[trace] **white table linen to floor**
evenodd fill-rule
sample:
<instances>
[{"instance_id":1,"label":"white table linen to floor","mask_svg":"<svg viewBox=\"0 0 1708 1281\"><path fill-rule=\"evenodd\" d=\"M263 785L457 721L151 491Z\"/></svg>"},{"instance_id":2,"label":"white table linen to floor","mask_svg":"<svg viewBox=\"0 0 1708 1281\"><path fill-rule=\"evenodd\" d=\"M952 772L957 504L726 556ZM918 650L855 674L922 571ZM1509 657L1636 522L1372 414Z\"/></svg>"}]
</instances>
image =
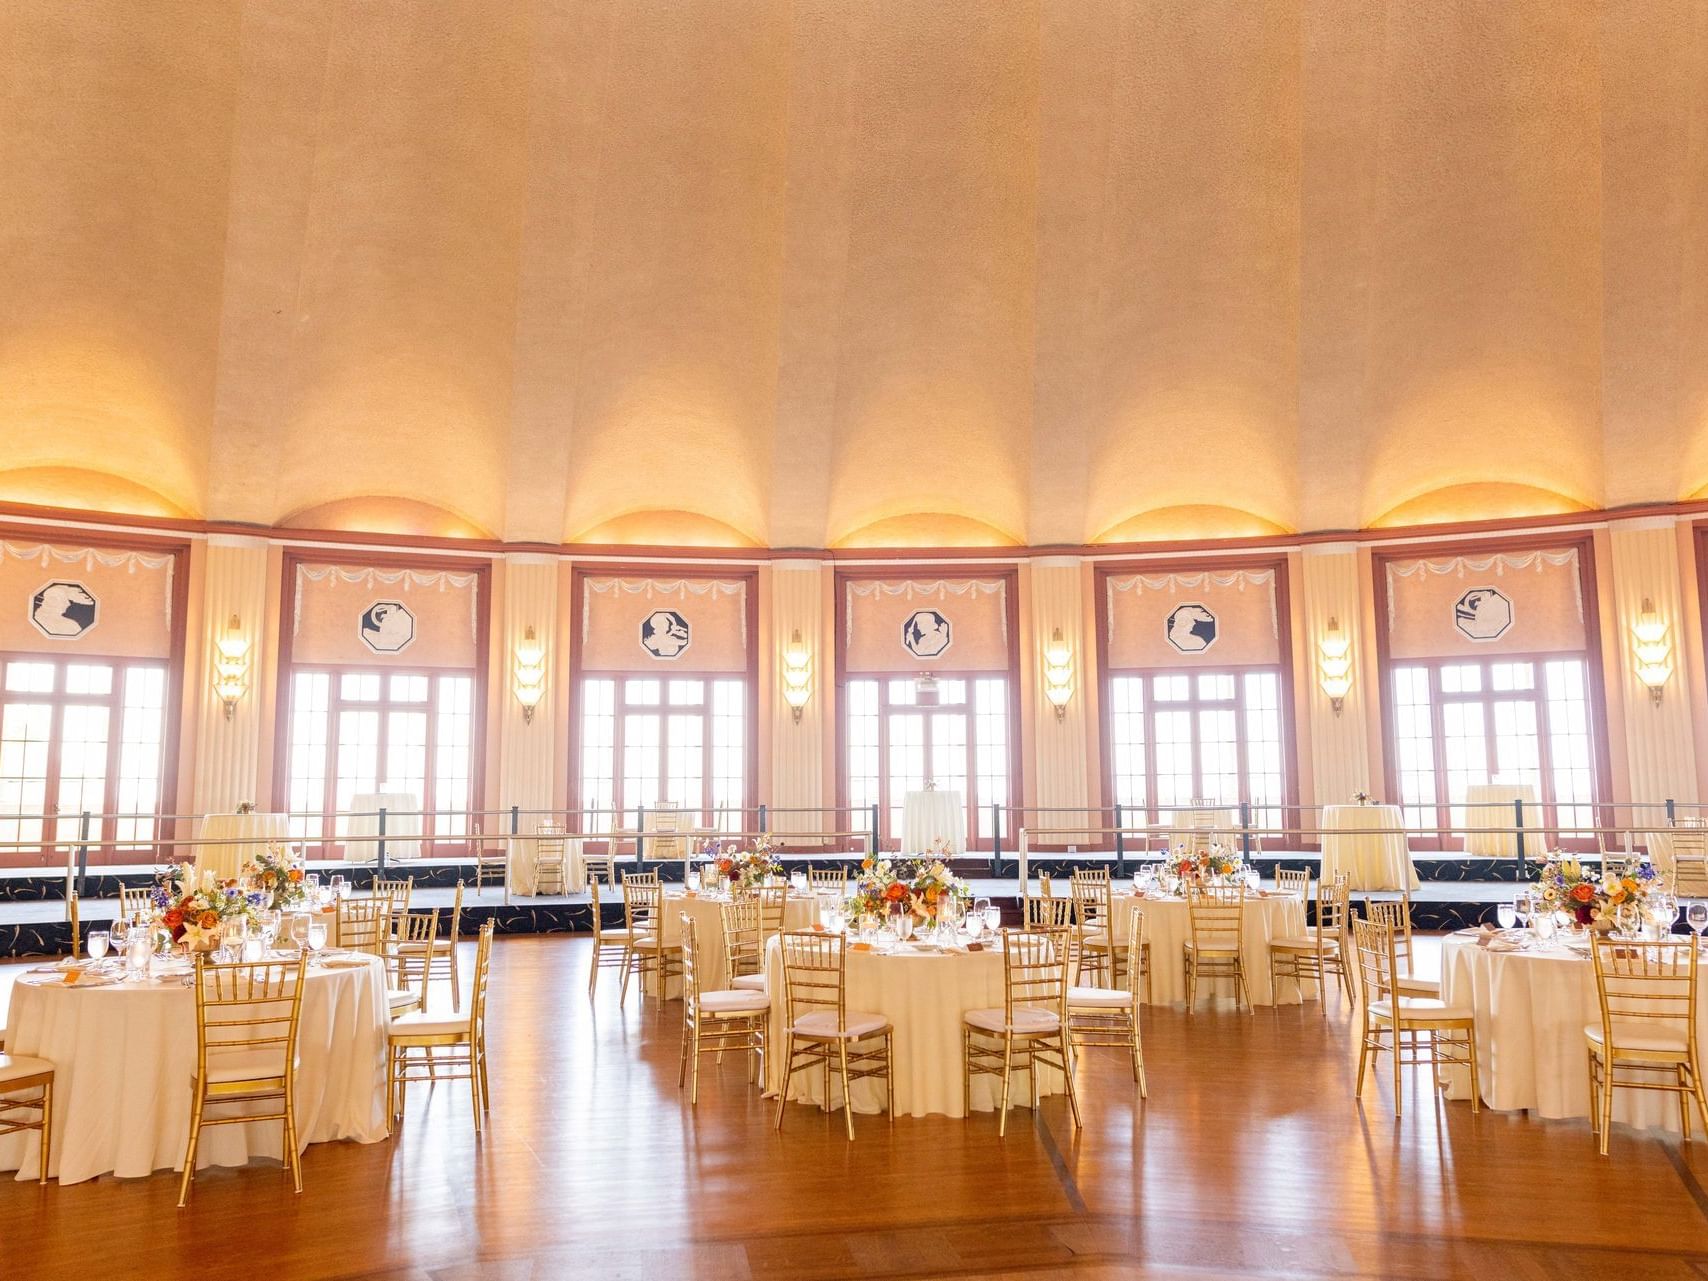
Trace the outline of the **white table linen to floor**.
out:
<instances>
[{"instance_id":1,"label":"white table linen to floor","mask_svg":"<svg viewBox=\"0 0 1708 1281\"><path fill-rule=\"evenodd\" d=\"M1190 907L1183 898L1141 898L1131 893L1112 898L1116 946L1125 946L1133 906L1143 910L1143 928L1151 950L1151 1004L1164 1005L1184 1002L1188 996L1183 945L1191 938ZM1301 996L1288 982L1277 1001L1269 976L1269 942L1275 938L1303 935L1307 923L1304 902L1295 895L1271 893L1263 897L1247 897L1243 924L1242 955L1249 994L1253 1005L1298 1004ZM1233 980L1200 978L1199 997L1202 1002L1212 993L1232 997Z\"/></svg>"},{"instance_id":2,"label":"white table linen to floor","mask_svg":"<svg viewBox=\"0 0 1708 1281\"><path fill-rule=\"evenodd\" d=\"M730 901L727 897L702 894L691 897L684 894L667 895L665 902L665 943L679 944L681 936L681 916L686 915L694 921L701 968L700 986L703 991L727 988L730 982L722 921L722 910ZM808 895L797 896L792 892L785 902L783 929L806 929L817 919L818 902ZM673 995L678 988L674 981L671 986Z\"/></svg>"},{"instance_id":3,"label":"white table linen to floor","mask_svg":"<svg viewBox=\"0 0 1708 1281\"><path fill-rule=\"evenodd\" d=\"M942 954L900 950L891 954L850 951L846 957L846 1010L884 1015L891 1023L896 1116L963 1116L963 1014L969 1010L1004 1006L1004 964L999 944L984 951ZM784 1076L787 1014L780 942L768 944L766 963L768 989L773 995L766 1062L768 1093L775 1098ZM790 1086L790 1101L819 1104L824 1101L822 1068L796 1072ZM972 1081L971 1099L973 1111L994 1111L1001 1102L1001 1078L983 1074ZM853 1106L858 1113L881 1113L886 1103L882 1079L856 1081ZM1039 1074L1039 1096L1063 1093L1061 1073L1043 1068ZM1011 1101L1025 1104L1031 1097L1027 1074L1015 1074ZM832 1075L833 1103L841 1104L841 1088Z\"/></svg>"},{"instance_id":4,"label":"white table linen to floor","mask_svg":"<svg viewBox=\"0 0 1708 1281\"><path fill-rule=\"evenodd\" d=\"M68 1185L109 1173L136 1178L164 1168L181 1168L190 1123L192 1078L197 1056L194 994L176 973L159 981L84 988L14 985L8 1021L11 1051L50 1060L56 1067L51 1176ZM344 1139L370 1144L386 1138L384 1058L388 1020L385 977L377 957L350 968L309 968L300 1010L296 1105L301 1145ZM197 1166L243 1166L256 1156L282 1157L282 1123L265 1122L203 1129ZM19 1181L37 1178L39 1146L35 1134L0 1136L0 1170L17 1169Z\"/></svg>"},{"instance_id":5,"label":"white table linen to floor","mask_svg":"<svg viewBox=\"0 0 1708 1281\"><path fill-rule=\"evenodd\" d=\"M386 809L385 835L387 858L418 858L423 827L420 797L407 793L370 793L353 795L350 802L351 815L346 821L344 855L346 862L375 862L379 846L376 838L379 834L378 810Z\"/></svg>"},{"instance_id":6,"label":"white table linen to floor","mask_svg":"<svg viewBox=\"0 0 1708 1281\"><path fill-rule=\"evenodd\" d=\"M1535 788L1527 784L1488 783L1467 785L1465 801L1472 807L1465 811L1465 823L1468 828L1497 827L1512 828L1514 821L1514 802L1524 802L1527 824L1539 828L1542 815L1536 804ZM1513 858L1517 852L1517 838L1514 832L1473 832L1465 834L1466 853L1482 857ZM1540 830L1526 833L1526 850L1531 857L1540 856L1544 847Z\"/></svg>"},{"instance_id":7,"label":"white table linen to floor","mask_svg":"<svg viewBox=\"0 0 1708 1281\"><path fill-rule=\"evenodd\" d=\"M538 847L541 836L536 833L525 833L508 838L510 849L511 891L513 895L532 897L539 894ZM562 840L564 852L563 892L570 893L585 890L587 880L583 848L588 837L575 834L553 834L546 839Z\"/></svg>"},{"instance_id":8,"label":"white table linen to floor","mask_svg":"<svg viewBox=\"0 0 1708 1281\"><path fill-rule=\"evenodd\" d=\"M209 814L202 818L197 835L200 841L221 843L196 845L195 864L198 875L210 869L218 880L238 878L244 863L265 850L265 842L284 842L288 840L288 819L284 813L254 812Z\"/></svg>"},{"instance_id":9,"label":"white table linen to floor","mask_svg":"<svg viewBox=\"0 0 1708 1281\"><path fill-rule=\"evenodd\" d=\"M1415 889L1420 885L1410 854L1401 810L1398 806L1345 804L1323 806L1321 880L1329 884L1338 872L1347 872L1349 887L1356 891L1393 891Z\"/></svg>"},{"instance_id":10,"label":"white table linen to floor","mask_svg":"<svg viewBox=\"0 0 1708 1281\"><path fill-rule=\"evenodd\" d=\"M1592 962L1585 952L1558 944L1515 951L1499 951L1478 944L1473 937L1458 935L1445 939L1442 960L1442 999L1449 1004L1470 1007L1475 1018L1482 1103L1497 1110L1525 1109L1549 1119L1590 1117L1591 1105L1584 1028L1600 1024L1600 1010ZM1678 1132L1679 1118L1676 1097L1658 1092L1619 1089L1614 1096L1614 1122ZM1698 997L1699 1054L1708 1062L1708 989ZM1450 1097L1469 1097L1469 1073L1455 1068L1448 1076ZM1699 1118L1693 1118L1693 1133L1700 1135Z\"/></svg>"},{"instance_id":11,"label":"white table linen to floor","mask_svg":"<svg viewBox=\"0 0 1708 1281\"><path fill-rule=\"evenodd\" d=\"M1169 843L1184 845L1193 852L1207 850L1211 844L1219 842L1230 843L1234 840L1238 825L1237 811L1231 807L1212 806L1172 811L1171 817Z\"/></svg>"},{"instance_id":12,"label":"white table linen to floor","mask_svg":"<svg viewBox=\"0 0 1708 1281\"><path fill-rule=\"evenodd\" d=\"M964 794L955 789L937 790L928 789L906 793L903 806L902 854L907 855L923 855L939 840L947 842L954 856L964 855L966 847L966 810Z\"/></svg>"}]
</instances>

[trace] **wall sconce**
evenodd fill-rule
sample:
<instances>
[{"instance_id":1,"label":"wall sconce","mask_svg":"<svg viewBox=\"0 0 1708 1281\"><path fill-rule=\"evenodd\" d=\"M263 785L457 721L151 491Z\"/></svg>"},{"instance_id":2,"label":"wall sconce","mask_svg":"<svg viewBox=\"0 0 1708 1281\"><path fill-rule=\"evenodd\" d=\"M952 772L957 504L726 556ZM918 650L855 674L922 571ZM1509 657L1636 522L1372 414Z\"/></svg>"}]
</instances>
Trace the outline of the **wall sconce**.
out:
<instances>
[{"instance_id":1,"label":"wall sconce","mask_svg":"<svg viewBox=\"0 0 1708 1281\"><path fill-rule=\"evenodd\" d=\"M783 653L783 693L785 701L790 708L794 722L800 723L803 709L811 695L811 664L810 653L801 636L799 629L795 629Z\"/></svg>"},{"instance_id":2,"label":"wall sconce","mask_svg":"<svg viewBox=\"0 0 1708 1281\"><path fill-rule=\"evenodd\" d=\"M225 719L232 720L238 702L247 692L249 684L248 678L250 641L242 634L239 616L232 615L224 633L216 640L213 658L213 688L223 705Z\"/></svg>"},{"instance_id":3,"label":"wall sconce","mask_svg":"<svg viewBox=\"0 0 1708 1281\"><path fill-rule=\"evenodd\" d=\"M1663 688L1672 674L1672 646L1669 636L1670 627L1657 613L1650 598L1645 598L1638 618L1632 627L1636 674L1639 680L1649 691L1652 700L1657 706L1661 700Z\"/></svg>"},{"instance_id":4,"label":"wall sconce","mask_svg":"<svg viewBox=\"0 0 1708 1281\"><path fill-rule=\"evenodd\" d=\"M537 641L534 627L530 624L526 627L523 640L516 645L513 664L513 686L516 697L522 708L525 723L531 723L535 710L543 697L545 685L545 648Z\"/></svg>"},{"instance_id":5,"label":"wall sconce","mask_svg":"<svg viewBox=\"0 0 1708 1281\"><path fill-rule=\"evenodd\" d=\"M1337 618L1331 616L1326 629L1318 639L1319 659L1319 684L1322 691L1330 700L1334 715L1342 714L1344 701L1352 683L1351 670L1352 659L1350 637L1340 629Z\"/></svg>"},{"instance_id":6,"label":"wall sconce","mask_svg":"<svg viewBox=\"0 0 1708 1281\"><path fill-rule=\"evenodd\" d=\"M1064 718L1066 707L1073 693L1072 651L1063 638L1061 629L1057 627L1044 650L1045 672L1045 696L1053 708L1058 722Z\"/></svg>"}]
</instances>

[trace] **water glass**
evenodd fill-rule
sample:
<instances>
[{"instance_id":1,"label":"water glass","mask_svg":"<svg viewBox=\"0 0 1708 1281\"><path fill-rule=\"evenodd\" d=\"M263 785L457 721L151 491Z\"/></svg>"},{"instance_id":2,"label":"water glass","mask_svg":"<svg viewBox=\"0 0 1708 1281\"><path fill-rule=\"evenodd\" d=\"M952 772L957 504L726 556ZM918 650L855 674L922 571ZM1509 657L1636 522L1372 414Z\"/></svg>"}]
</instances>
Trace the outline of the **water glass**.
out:
<instances>
[{"instance_id":1,"label":"water glass","mask_svg":"<svg viewBox=\"0 0 1708 1281\"><path fill-rule=\"evenodd\" d=\"M87 936L86 943L88 954L91 960L98 962L104 959L109 950L110 936L107 931L93 931Z\"/></svg>"},{"instance_id":2,"label":"water glass","mask_svg":"<svg viewBox=\"0 0 1708 1281\"><path fill-rule=\"evenodd\" d=\"M984 921L982 915L975 912L968 915L965 921L965 928L969 939L976 941L984 931Z\"/></svg>"},{"instance_id":3,"label":"water glass","mask_svg":"<svg viewBox=\"0 0 1708 1281\"><path fill-rule=\"evenodd\" d=\"M268 941L263 935L245 937L241 944L241 960L250 963L263 961Z\"/></svg>"},{"instance_id":4,"label":"water glass","mask_svg":"<svg viewBox=\"0 0 1708 1281\"><path fill-rule=\"evenodd\" d=\"M999 930L1001 918L1000 908L986 900L982 913L987 930L993 934Z\"/></svg>"},{"instance_id":5,"label":"water glass","mask_svg":"<svg viewBox=\"0 0 1708 1281\"><path fill-rule=\"evenodd\" d=\"M1533 903L1530 895L1526 893L1518 895L1514 902L1514 909L1517 919L1526 926L1531 925L1533 914Z\"/></svg>"},{"instance_id":6,"label":"water glass","mask_svg":"<svg viewBox=\"0 0 1708 1281\"><path fill-rule=\"evenodd\" d=\"M1514 927L1517 917L1515 904L1502 902L1497 907L1497 920L1501 929L1509 930Z\"/></svg>"},{"instance_id":7,"label":"water glass","mask_svg":"<svg viewBox=\"0 0 1708 1281\"><path fill-rule=\"evenodd\" d=\"M897 938L902 942L907 942L912 938L915 927L915 921L911 913L901 913L894 918L894 927Z\"/></svg>"},{"instance_id":8,"label":"water glass","mask_svg":"<svg viewBox=\"0 0 1708 1281\"><path fill-rule=\"evenodd\" d=\"M148 976L153 954L153 940L148 930L141 928L132 928L126 938L126 965L127 977L133 979L144 979Z\"/></svg>"},{"instance_id":9,"label":"water glass","mask_svg":"<svg viewBox=\"0 0 1708 1281\"><path fill-rule=\"evenodd\" d=\"M687 873L685 879L686 888L689 893L698 894L702 886L702 875L698 868L690 868Z\"/></svg>"},{"instance_id":10,"label":"water glass","mask_svg":"<svg viewBox=\"0 0 1708 1281\"><path fill-rule=\"evenodd\" d=\"M798 894L805 894L809 887L807 872L797 870L790 875L790 883L792 891Z\"/></svg>"},{"instance_id":11,"label":"water glass","mask_svg":"<svg viewBox=\"0 0 1708 1281\"><path fill-rule=\"evenodd\" d=\"M308 944L311 951L318 952L325 947L327 938L327 928L325 922L318 920L313 920L308 927Z\"/></svg>"}]
</instances>

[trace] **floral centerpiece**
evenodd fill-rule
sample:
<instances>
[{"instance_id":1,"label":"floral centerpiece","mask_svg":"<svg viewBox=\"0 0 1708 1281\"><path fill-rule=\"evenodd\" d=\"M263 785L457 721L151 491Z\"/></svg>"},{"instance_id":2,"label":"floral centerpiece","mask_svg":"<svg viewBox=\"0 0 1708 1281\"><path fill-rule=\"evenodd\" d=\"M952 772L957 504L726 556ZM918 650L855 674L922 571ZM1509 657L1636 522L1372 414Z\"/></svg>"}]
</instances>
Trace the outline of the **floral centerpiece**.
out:
<instances>
[{"instance_id":1,"label":"floral centerpiece","mask_svg":"<svg viewBox=\"0 0 1708 1281\"><path fill-rule=\"evenodd\" d=\"M224 931L239 918L248 919L256 908L259 896L246 893L235 880L219 882L207 871L198 882L192 865L182 864L164 875L153 893L159 922L175 943L182 942L194 950L215 947Z\"/></svg>"},{"instance_id":2,"label":"floral centerpiece","mask_svg":"<svg viewBox=\"0 0 1708 1281\"><path fill-rule=\"evenodd\" d=\"M734 893L750 893L769 877L782 875L783 866L775 855L769 838L761 835L746 849L733 842L710 841L703 851L707 856L706 867L717 878L726 881Z\"/></svg>"},{"instance_id":3,"label":"floral centerpiece","mask_svg":"<svg viewBox=\"0 0 1708 1281\"><path fill-rule=\"evenodd\" d=\"M868 858L862 864L849 905L850 916L909 914L924 920L935 921L948 911L961 915L971 892L963 881L953 875L943 857L879 859Z\"/></svg>"},{"instance_id":4,"label":"floral centerpiece","mask_svg":"<svg viewBox=\"0 0 1708 1281\"><path fill-rule=\"evenodd\" d=\"M261 906L282 912L306 899L306 887L303 868L286 845L272 843L245 865L243 871L252 890L261 894Z\"/></svg>"},{"instance_id":5,"label":"floral centerpiece","mask_svg":"<svg viewBox=\"0 0 1708 1281\"><path fill-rule=\"evenodd\" d=\"M1543 909L1571 914L1578 925L1611 928L1613 920L1623 909L1642 909L1650 896L1664 889L1659 873L1646 859L1632 859L1598 876L1590 874L1577 859L1557 851L1543 867L1539 887Z\"/></svg>"},{"instance_id":6,"label":"floral centerpiece","mask_svg":"<svg viewBox=\"0 0 1708 1281\"><path fill-rule=\"evenodd\" d=\"M1228 877L1237 873L1242 865L1241 858L1219 845L1211 845L1208 849L1195 854L1191 853L1183 846L1176 846L1168 863L1177 877L1184 881L1202 883L1212 877Z\"/></svg>"}]
</instances>

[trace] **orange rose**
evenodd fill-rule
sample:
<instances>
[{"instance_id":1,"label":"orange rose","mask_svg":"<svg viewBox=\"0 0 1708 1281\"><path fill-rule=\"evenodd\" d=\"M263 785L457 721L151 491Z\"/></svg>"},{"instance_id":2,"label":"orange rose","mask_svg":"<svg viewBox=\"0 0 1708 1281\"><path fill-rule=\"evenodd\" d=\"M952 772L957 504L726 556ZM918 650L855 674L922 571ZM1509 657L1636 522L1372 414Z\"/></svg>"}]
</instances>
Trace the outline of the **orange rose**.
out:
<instances>
[{"instance_id":1,"label":"orange rose","mask_svg":"<svg viewBox=\"0 0 1708 1281\"><path fill-rule=\"evenodd\" d=\"M210 930L218 926L219 920L218 914L210 910L202 912L198 920L198 925L205 930Z\"/></svg>"},{"instance_id":2,"label":"orange rose","mask_svg":"<svg viewBox=\"0 0 1708 1281\"><path fill-rule=\"evenodd\" d=\"M262 881L263 885L268 888L274 887L277 882L277 878L276 874L270 872L263 874Z\"/></svg>"},{"instance_id":3,"label":"orange rose","mask_svg":"<svg viewBox=\"0 0 1708 1281\"><path fill-rule=\"evenodd\" d=\"M301 868L292 868L289 873L289 879L293 882L300 882L303 878L303 873Z\"/></svg>"},{"instance_id":4,"label":"orange rose","mask_svg":"<svg viewBox=\"0 0 1708 1281\"><path fill-rule=\"evenodd\" d=\"M1574 902L1586 904L1592 902L1595 896L1594 888L1586 882L1580 882L1571 889L1570 897Z\"/></svg>"},{"instance_id":5,"label":"orange rose","mask_svg":"<svg viewBox=\"0 0 1708 1281\"><path fill-rule=\"evenodd\" d=\"M899 882L893 882L885 888L884 897L889 902L899 902L905 899L909 892L906 887Z\"/></svg>"},{"instance_id":6,"label":"orange rose","mask_svg":"<svg viewBox=\"0 0 1708 1281\"><path fill-rule=\"evenodd\" d=\"M183 923L183 913L179 910L175 908L166 912L163 919L166 926L171 929L175 929Z\"/></svg>"}]
</instances>

